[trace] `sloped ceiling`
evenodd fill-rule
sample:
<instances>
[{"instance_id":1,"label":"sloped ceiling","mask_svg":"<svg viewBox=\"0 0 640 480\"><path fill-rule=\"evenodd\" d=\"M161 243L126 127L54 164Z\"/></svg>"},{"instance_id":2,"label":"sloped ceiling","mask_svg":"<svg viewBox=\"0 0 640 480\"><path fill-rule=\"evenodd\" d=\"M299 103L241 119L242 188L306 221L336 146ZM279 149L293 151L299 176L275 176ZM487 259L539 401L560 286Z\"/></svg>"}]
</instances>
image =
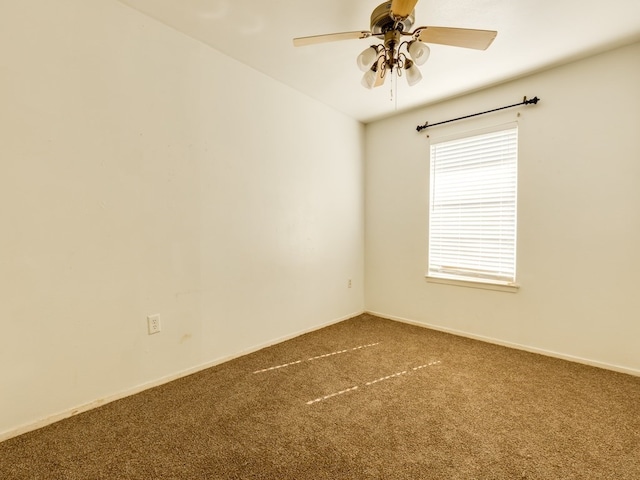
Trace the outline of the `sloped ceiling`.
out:
<instances>
[{"instance_id":1,"label":"sloped ceiling","mask_svg":"<svg viewBox=\"0 0 640 480\"><path fill-rule=\"evenodd\" d=\"M355 64L356 56L374 40L351 40L294 48L292 42L294 37L358 30L369 30L370 13L382 0L326 0L320 1L266 0L118 0L187 35L201 41L251 67L364 123L407 109L431 103L624 44L640 40L640 0L614 0L591 2L580 0L420 0L417 5L415 27L425 25L498 30L498 37L487 51L480 51L431 44L431 57L420 69L424 78L417 86L409 87L403 78L373 90L367 90L360 85L362 74Z\"/></svg>"}]
</instances>

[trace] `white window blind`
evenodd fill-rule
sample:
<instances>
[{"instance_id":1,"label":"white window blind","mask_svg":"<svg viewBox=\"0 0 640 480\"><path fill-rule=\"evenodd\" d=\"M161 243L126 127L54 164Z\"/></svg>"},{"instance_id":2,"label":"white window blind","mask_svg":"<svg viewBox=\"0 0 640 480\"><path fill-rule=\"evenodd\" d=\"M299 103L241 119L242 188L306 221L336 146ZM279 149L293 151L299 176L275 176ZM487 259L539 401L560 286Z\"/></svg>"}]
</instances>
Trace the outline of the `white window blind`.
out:
<instances>
[{"instance_id":1,"label":"white window blind","mask_svg":"<svg viewBox=\"0 0 640 480\"><path fill-rule=\"evenodd\" d=\"M441 278L483 281L510 284L515 282L516 250L517 182L517 126L510 125L497 131L432 143L430 151L431 157L431 193L429 231L428 275Z\"/></svg>"}]
</instances>

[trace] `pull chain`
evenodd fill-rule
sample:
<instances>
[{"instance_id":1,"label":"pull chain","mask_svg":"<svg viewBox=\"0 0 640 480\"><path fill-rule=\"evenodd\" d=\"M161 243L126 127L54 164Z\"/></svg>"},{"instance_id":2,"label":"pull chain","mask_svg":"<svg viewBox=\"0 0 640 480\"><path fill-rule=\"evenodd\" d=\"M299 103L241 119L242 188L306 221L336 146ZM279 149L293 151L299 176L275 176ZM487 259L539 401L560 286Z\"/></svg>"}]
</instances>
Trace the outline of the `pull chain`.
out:
<instances>
[{"instance_id":1,"label":"pull chain","mask_svg":"<svg viewBox=\"0 0 640 480\"><path fill-rule=\"evenodd\" d=\"M397 84L398 80L397 75L391 75L390 88L390 102L394 103L394 108L397 112L398 106Z\"/></svg>"}]
</instances>

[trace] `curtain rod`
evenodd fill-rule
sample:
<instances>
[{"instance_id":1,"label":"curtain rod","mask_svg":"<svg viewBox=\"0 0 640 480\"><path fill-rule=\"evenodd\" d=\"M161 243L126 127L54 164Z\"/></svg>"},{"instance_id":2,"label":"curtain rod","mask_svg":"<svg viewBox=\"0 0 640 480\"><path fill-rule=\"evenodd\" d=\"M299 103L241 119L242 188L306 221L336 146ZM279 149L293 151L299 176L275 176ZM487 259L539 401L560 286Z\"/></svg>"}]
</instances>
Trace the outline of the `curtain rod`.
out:
<instances>
[{"instance_id":1,"label":"curtain rod","mask_svg":"<svg viewBox=\"0 0 640 480\"><path fill-rule=\"evenodd\" d=\"M448 123L469 118L481 115L486 114L505 109L510 108L521 105L533 104L537 104L540 100L537 96L533 98L528 100L526 96L525 96L522 102L489 110L448 120L439 122L438 123L430 124L427 122L423 125L417 126L416 130L419 132L427 128Z\"/></svg>"}]
</instances>

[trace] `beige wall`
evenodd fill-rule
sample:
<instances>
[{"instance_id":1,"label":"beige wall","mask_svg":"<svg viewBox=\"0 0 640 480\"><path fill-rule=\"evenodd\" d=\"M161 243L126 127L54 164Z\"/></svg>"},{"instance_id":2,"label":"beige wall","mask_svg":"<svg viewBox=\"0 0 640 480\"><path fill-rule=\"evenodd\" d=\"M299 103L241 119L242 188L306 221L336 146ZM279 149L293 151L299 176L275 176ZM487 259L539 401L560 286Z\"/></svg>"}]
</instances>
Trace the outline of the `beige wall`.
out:
<instances>
[{"instance_id":1,"label":"beige wall","mask_svg":"<svg viewBox=\"0 0 640 480\"><path fill-rule=\"evenodd\" d=\"M363 311L363 129L362 125L113 0L22 0L0 4L0 293L0 439L71 412L73 408L122 395L160 380ZM147 336L146 315L160 313L163 332Z\"/></svg>"},{"instance_id":2,"label":"beige wall","mask_svg":"<svg viewBox=\"0 0 640 480\"><path fill-rule=\"evenodd\" d=\"M640 44L635 44L460 98L370 124L366 130L366 310L472 336L640 374L640 249L640 88ZM517 276L522 289L516 294L426 283L429 166L427 133L433 137L516 120L519 124L519 186ZM426 130L419 135L414 128L428 121L432 123L521 101L524 95L543 99L537 106L522 107Z\"/></svg>"}]
</instances>

